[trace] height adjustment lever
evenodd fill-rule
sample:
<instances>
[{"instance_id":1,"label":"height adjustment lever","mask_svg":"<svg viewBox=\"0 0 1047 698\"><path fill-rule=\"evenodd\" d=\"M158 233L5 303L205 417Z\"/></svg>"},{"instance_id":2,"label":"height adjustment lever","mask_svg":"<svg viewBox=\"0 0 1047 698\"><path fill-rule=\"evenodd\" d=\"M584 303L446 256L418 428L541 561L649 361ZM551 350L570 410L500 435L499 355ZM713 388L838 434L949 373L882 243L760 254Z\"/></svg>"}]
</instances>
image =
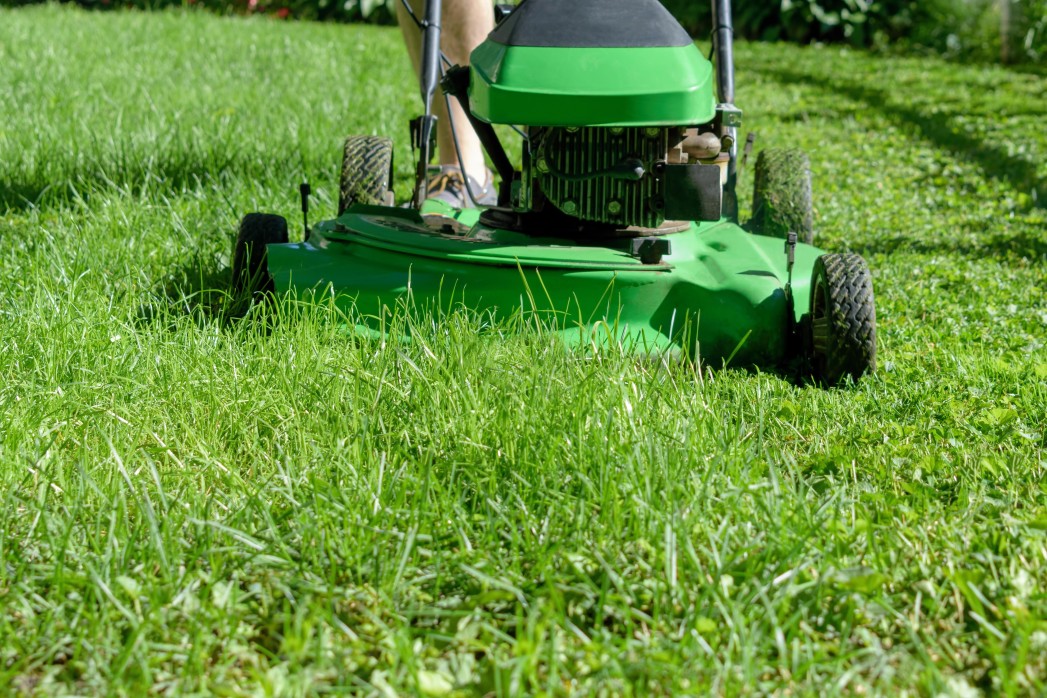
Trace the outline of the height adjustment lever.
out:
<instances>
[{"instance_id":1,"label":"height adjustment lever","mask_svg":"<svg viewBox=\"0 0 1047 698\"><path fill-rule=\"evenodd\" d=\"M798 239L797 233L793 232L789 232L786 237L785 244L785 252L787 259L787 278L785 286L786 299L789 310L789 319L791 324L794 317L794 302L792 290L792 273L795 262L795 252Z\"/></svg>"},{"instance_id":2,"label":"height adjustment lever","mask_svg":"<svg viewBox=\"0 0 1047 698\"><path fill-rule=\"evenodd\" d=\"M300 186L301 208L303 216L304 240L308 242L310 235L310 231L308 219L309 203L309 198L311 194L311 185L307 182L302 182Z\"/></svg>"},{"instance_id":3,"label":"height adjustment lever","mask_svg":"<svg viewBox=\"0 0 1047 698\"><path fill-rule=\"evenodd\" d=\"M419 154L416 175L416 186L415 197L412 203L414 208L418 208L428 195L427 187L428 183L428 167L435 151L436 139L436 127L437 117L431 114L427 114L410 121L412 151L418 150Z\"/></svg>"}]
</instances>

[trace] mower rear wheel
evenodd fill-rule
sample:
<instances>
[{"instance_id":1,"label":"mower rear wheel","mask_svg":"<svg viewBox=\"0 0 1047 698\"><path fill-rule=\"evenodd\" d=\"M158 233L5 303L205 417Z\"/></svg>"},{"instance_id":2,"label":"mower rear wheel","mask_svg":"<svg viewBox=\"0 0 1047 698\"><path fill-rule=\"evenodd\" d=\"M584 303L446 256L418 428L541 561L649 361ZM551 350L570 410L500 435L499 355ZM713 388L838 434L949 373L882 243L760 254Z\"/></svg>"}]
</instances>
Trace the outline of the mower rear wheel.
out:
<instances>
[{"instance_id":1,"label":"mower rear wheel","mask_svg":"<svg viewBox=\"0 0 1047 698\"><path fill-rule=\"evenodd\" d=\"M378 205L392 205L393 144L390 138L376 136L350 136L345 139L341 174L338 212L339 216L353 204Z\"/></svg>"},{"instance_id":2,"label":"mower rear wheel","mask_svg":"<svg viewBox=\"0 0 1047 698\"><path fill-rule=\"evenodd\" d=\"M816 260L813 271L810 301L810 358L813 378L826 386L837 386L849 375L855 382L863 375L876 369L876 319L871 275L865 261L857 254L824 254Z\"/></svg>"},{"instance_id":3,"label":"mower rear wheel","mask_svg":"<svg viewBox=\"0 0 1047 698\"><path fill-rule=\"evenodd\" d=\"M242 219L233 252L232 274L233 278L233 290L237 293L270 293L275 290L273 279L267 268L267 244L286 244L289 240L287 220L281 216L262 213L249 213Z\"/></svg>"},{"instance_id":4,"label":"mower rear wheel","mask_svg":"<svg viewBox=\"0 0 1047 698\"><path fill-rule=\"evenodd\" d=\"M759 155L755 167L753 210L750 225L754 232L773 237L785 238L789 232L795 232L801 241L811 245L814 237L812 191L810 162L806 153L800 149L772 149L763 150Z\"/></svg>"}]
</instances>

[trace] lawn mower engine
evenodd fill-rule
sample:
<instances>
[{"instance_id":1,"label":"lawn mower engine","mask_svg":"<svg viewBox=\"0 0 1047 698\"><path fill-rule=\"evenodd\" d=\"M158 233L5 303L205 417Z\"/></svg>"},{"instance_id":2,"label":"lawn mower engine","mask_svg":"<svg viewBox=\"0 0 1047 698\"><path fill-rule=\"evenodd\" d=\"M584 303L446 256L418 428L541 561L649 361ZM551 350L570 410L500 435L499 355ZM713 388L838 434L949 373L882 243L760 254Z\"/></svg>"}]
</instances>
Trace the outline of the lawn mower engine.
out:
<instances>
[{"instance_id":1,"label":"lawn mower engine","mask_svg":"<svg viewBox=\"0 0 1047 698\"><path fill-rule=\"evenodd\" d=\"M471 57L466 102L472 121L499 170L503 185L499 208L485 214L493 224L534 233L649 235L653 232L678 230L682 222L720 220L733 140L732 119L739 114L729 105L718 105L714 97L713 72L688 35L658 0L525 0L506 16ZM496 154L501 150L490 124L512 124L526 128L521 169L517 173ZM464 75L457 96L465 91Z\"/></svg>"},{"instance_id":2,"label":"lawn mower engine","mask_svg":"<svg viewBox=\"0 0 1047 698\"><path fill-rule=\"evenodd\" d=\"M675 228L672 221L719 220L721 212L722 184L727 167L719 167L718 159L726 165L726 155L721 158L721 139L711 132L700 134L695 129L648 127L538 127L531 130L518 193L511 203L515 210L542 211L551 206L566 215L601 226L646 233L653 230ZM696 148L703 148L698 158L694 157Z\"/></svg>"}]
</instances>

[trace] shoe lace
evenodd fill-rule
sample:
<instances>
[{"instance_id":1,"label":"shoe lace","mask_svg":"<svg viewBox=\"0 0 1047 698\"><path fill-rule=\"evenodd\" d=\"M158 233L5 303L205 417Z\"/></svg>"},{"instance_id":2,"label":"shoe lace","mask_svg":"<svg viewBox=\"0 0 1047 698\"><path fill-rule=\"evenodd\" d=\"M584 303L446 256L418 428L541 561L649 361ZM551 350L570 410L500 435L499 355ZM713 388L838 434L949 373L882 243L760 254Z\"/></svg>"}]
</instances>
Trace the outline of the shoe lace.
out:
<instances>
[{"instance_id":1,"label":"shoe lace","mask_svg":"<svg viewBox=\"0 0 1047 698\"><path fill-rule=\"evenodd\" d=\"M465 200L465 181L463 175L456 170L448 170L438 175L430 181L428 189L429 196L437 195L447 192L456 198Z\"/></svg>"}]
</instances>

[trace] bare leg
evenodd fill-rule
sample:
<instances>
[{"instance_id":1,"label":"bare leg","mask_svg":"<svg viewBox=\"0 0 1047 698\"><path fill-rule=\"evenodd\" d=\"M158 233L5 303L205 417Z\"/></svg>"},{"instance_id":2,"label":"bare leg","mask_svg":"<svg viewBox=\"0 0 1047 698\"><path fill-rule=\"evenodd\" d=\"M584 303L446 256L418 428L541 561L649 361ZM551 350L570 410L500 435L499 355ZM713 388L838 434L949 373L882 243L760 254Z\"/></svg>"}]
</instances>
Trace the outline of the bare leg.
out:
<instances>
[{"instance_id":1,"label":"bare leg","mask_svg":"<svg viewBox=\"0 0 1047 698\"><path fill-rule=\"evenodd\" d=\"M453 64L468 65L470 51L484 40L494 25L492 3L488 0L444 0L442 8L441 35L441 49ZM486 180L485 162L481 144L456 99L451 99L451 114L461 150L461 158L466 173L480 183ZM455 150L451 127L442 92L438 91L433 100L434 112L438 118L437 139L439 161L441 165L458 165L458 155ZM396 3L400 27L417 76L420 70L421 54L421 34L400 1ZM408 0L417 17L424 18L424 0Z\"/></svg>"}]
</instances>

